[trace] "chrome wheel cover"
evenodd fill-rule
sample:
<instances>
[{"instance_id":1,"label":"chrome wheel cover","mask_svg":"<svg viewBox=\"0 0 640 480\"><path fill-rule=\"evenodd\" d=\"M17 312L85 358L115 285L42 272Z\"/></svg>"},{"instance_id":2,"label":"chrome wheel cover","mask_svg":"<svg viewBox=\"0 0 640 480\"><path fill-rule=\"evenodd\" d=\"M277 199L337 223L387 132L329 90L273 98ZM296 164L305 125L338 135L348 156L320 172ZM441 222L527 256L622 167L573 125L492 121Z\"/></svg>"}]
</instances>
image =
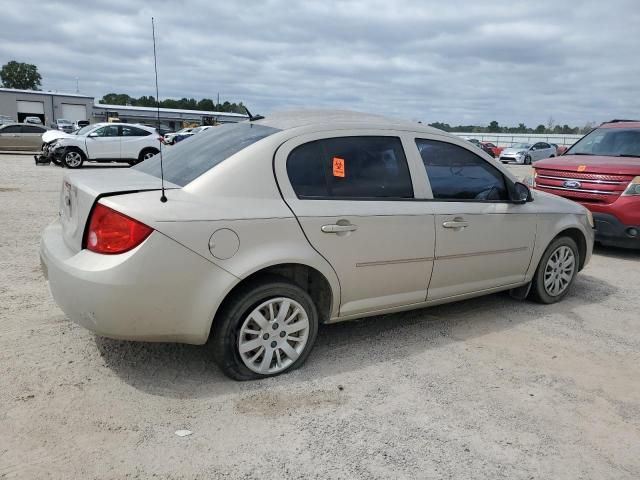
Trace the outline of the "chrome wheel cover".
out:
<instances>
[{"instance_id":1,"label":"chrome wheel cover","mask_svg":"<svg viewBox=\"0 0 640 480\"><path fill-rule=\"evenodd\" d=\"M273 374L281 372L288 368L295 362L305 349L309 335L309 319L306 311L299 303L292 299L284 297L278 297L267 300L251 311L244 321L240 329L238 340L238 351L245 366L254 372L261 374Z\"/></svg>"},{"instance_id":2,"label":"chrome wheel cover","mask_svg":"<svg viewBox=\"0 0 640 480\"><path fill-rule=\"evenodd\" d=\"M572 249L563 245L554 250L547 262L544 272L544 288L547 294L554 297L561 295L568 287L572 279L576 269L576 260L575 255Z\"/></svg>"},{"instance_id":3,"label":"chrome wheel cover","mask_svg":"<svg viewBox=\"0 0 640 480\"><path fill-rule=\"evenodd\" d=\"M152 152L148 151L150 152L146 152L143 156L143 160L149 159L150 158L156 155L156 153Z\"/></svg>"},{"instance_id":4,"label":"chrome wheel cover","mask_svg":"<svg viewBox=\"0 0 640 480\"><path fill-rule=\"evenodd\" d=\"M80 165L82 161L82 157L81 156L78 152L72 151L65 154L65 161L68 167L76 167Z\"/></svg>"}]
</instances>

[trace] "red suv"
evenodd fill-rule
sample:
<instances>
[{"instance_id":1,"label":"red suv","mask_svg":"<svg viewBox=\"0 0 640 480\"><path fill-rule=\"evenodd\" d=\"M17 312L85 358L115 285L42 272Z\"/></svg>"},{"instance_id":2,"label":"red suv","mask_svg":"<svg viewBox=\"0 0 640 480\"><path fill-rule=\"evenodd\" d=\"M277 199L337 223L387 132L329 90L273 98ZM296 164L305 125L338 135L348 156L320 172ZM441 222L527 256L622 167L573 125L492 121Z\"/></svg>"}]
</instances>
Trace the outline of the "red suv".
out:
<instances>
[{"instance_id":1,"label":"red suv","mask_svg":"<svg viewBox=\"0 0 640 480\"><path fill-rule=\"evenodd\" d=\"M614 120L600 126L585 136L571 147L562 156L538 161L533 165L534 173L533 186L537 189L565 197L580 203L592 211L596 227L596 241L606 245L630 248L640 248L640 121Z\"/></svg>"}]
</instances>

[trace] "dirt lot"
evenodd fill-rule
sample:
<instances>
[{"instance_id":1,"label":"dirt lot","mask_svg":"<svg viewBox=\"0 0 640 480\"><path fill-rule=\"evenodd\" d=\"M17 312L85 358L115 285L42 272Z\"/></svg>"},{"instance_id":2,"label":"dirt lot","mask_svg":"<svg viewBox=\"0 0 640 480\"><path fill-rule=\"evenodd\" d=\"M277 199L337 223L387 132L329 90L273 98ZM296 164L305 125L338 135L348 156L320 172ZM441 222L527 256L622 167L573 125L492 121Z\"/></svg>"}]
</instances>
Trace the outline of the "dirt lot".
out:
<instances>
[{"instance_id":1,"label":"dirt lot","mask_svg":"<svg viewBox=\"0 0 640 480\"><path fill-rule=\"evenodd\" d=\"M39 267L38 251L39 233L56 215L62 168L34 166L32 157L0 155L0 478L372 478L639 479L640 470L640 253L598 248L590 265L579 276L571 295L559 305L547 306L515 301L502 294L446 306L324 327L307 365L291 374L260 382L236 383L222 376L203 347L119 342L99 338L69 322L53 302ZM194 433L182 439L173 433L182 428Z\"/></svg>"}]
</instances>

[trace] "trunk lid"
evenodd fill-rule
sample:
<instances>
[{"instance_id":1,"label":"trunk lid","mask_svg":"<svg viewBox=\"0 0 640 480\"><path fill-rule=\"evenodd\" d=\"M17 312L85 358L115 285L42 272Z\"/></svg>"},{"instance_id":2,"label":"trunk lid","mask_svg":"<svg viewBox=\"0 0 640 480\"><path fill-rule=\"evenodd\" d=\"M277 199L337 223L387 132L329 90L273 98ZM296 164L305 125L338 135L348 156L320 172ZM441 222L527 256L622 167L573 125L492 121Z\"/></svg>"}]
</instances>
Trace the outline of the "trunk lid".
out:
<instances>
[{"instance_id":1,"label":"trunk lid","mask_svg":"<svg viewBox=\"0 0 640 480\"><path fill-rule=\"evenodd\" d=\"M99 197L153 190L160 190L160 179L132 169L105 169L91 171L69 172L63 177L62 188L60 193L59 212L60 221L62 225L64 240L68 247L77 252L81 251L85 228L90 213L95 202ZM165 189L181 188L169 182L165 182Z\"/></svg>"}]
</instances>

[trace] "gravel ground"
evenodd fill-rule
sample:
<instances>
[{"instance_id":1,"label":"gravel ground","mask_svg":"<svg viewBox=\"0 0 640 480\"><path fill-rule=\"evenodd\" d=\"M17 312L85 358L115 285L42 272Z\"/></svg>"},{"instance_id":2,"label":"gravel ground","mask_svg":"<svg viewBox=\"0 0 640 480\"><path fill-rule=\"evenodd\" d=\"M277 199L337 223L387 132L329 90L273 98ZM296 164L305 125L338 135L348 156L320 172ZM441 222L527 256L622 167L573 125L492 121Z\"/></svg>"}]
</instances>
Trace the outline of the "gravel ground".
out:
<instances>
[{"instance_id":1,"label":"gravel ground","mask_svg":"<svg viewBox=\"0 0 640 480\"><path fill-rule=\"evenodd\" d=\"M259 382L239 383L224 378L203 347L114 341L100 338L69 322L52 300L38 264L39 232L55 217L62 168L34 166L30 156L0 155L0 426L0 478L343 478L640 479L640 253L598 248L590 265L580 274L568 299L551 307L513 300L502 294L429 309L322 327L317 345L305 366L292 374ZM177 437L175 430L191 429L191 436Z\"/></svg>"}]
</instances>

